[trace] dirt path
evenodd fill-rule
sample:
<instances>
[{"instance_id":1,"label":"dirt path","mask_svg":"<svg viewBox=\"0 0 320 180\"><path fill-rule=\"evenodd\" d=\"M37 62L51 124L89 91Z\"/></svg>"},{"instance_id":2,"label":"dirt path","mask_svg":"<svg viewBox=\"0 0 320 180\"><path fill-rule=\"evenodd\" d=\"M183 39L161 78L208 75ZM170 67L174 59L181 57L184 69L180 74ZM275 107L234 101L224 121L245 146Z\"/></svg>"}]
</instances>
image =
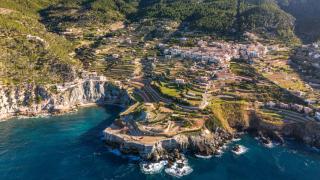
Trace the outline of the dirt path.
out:
<instances>
[{"instance_id":1,"label":"dirt path","mask_svg":"<svg viewBox=\"0 0 320 180\"><path fill-rule=\"evenodd\" d=\"M13 10L4 8L0 8L0 14L5 15L9 14L15 11Z\"/></svg>"}]
</instances>

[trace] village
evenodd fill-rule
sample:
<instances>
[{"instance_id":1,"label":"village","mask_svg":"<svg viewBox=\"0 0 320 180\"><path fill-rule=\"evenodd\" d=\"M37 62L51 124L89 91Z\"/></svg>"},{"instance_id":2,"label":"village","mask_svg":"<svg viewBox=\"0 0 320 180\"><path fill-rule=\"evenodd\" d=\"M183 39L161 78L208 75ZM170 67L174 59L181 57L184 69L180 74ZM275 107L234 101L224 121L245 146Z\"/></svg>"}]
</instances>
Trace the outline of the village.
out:
<instances>
[{"instance_id":1,"label":"village","mask_svg":"<svg viewBox=\"0 0 320 180\"><path fill-rule=\"evenodd\" d=\"M144 37L148 33L148 28L141 30L138 25L133 24L125 28L121 28L98 38L92 45L85 43L79 50L88 52L92 60L88 62L88 69L93 79L104 80L97 74L101 74L122 88L127 89L132 97L139 103L125 111L129 114L143 108L152 114L156 121L149 120L142 124L136 123L133 127L137 127L140 132L147 132L153 125L157 132L163 132L167 135L190 130L200 129L209 117L212 102L219 100L231 102L241 100L248 102L262 111L266 108L274 113L281 114L285 110L289 112L283 117L290 117L290 112L294 115L298 114L304 120L320 119L319 112L314 104L313 97L306 98L306 104L284 102L280 99L275 99L275 92L287 88L287 94L299 98L305 98L302 91L283 86L274 79L269 80L253 75L248 75L251 67L266 75L273 73L271 67L265 59L281 58L278 54L288 51L286 47L275 43L265 43L250 33L246 33L247 39L243 42L217 40L209 36L195 37L191 35L176 37L148 38ZM166 24L159 27L161 31L173 32L177 29ZM66 88L60 85L58 89ZM311 46L316 49L315 45Z\"/></svg>"},{"instance_id":2,"label":"village","mask_svg":"<svg viewBox=\"0 0 320 180\"><path fill-rule=\"evenodd\" d=\"M136 104L125 112L129 114L143 110L149 114L147 120L142 123L136 122L132 127L138 131L146 134L154 132L160 136L171 136L185 132L201 130L207 120L211 119L212 103L217 102L247 102L258 111L276 113L287 119L293 120L298 119L305 121L312 120L320 120L320 113L318 103L319 92L316 87L318 82L312 81L305 85L303 80L296 75L282 70L295 67L303 73L303 68L308 64L316 68L319 57L319 44L314 44L306 46L296 51L297 56L305 56L308 63L298 64L294 57L287 56L290 50L286 46L273 42L266 42L258 38L252 33L245 33L246 40L240 41L229 41L216 39L210 36L195 36L191 33L177 36L173 34L178 29L172 21L152 26L144 26L142 30L139 24L132 24L128 26L121 24L112 25L111 30L98 30L95 36L88 36L83 32L77 29L68 29L61 34L74 41L77 46L75 53L69 55L80 58L83 63L85 70L76 73L80 76L73 81L56 84L54 88L57 93L65 91L86 81L111 82L122 89L126 89ZM150 37L150 31L160 31L161 37ZM42 41L35 37L27 36L31 40ZM304 100L291 102L292 97ZM284 91L281 96L276 93Z\"/></svg>"}]
</instances>

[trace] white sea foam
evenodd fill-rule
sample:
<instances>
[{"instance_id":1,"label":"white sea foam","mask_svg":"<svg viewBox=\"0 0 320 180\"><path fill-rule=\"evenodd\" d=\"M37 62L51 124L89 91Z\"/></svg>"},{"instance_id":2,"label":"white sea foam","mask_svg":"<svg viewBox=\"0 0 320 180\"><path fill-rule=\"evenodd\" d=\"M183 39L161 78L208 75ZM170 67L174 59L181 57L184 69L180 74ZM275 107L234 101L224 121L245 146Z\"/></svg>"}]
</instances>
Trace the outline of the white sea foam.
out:
<instances>
[{"instance_id":1,"label":"white sea foam","mask_svg":"<svg viewBox=\"0 0 320 180\"><path fill-rule=\"evenodd\" d=\"M186 159L184 158L181 160L179 160L175 162L174 163L170 168L166 168L165 171L168 174L175 177L180 178L184 176L188 175L193 172L193 170L189 165ZM183 164L183 167L179 167L179 164Z\"/></svg>"},{"instance_id":2,"label":"white sea foam","mask_svg":"<svg viewBox=\"0 0 320 180\"><path fill-rule=\"evenodd\" d=\"M162 161L155 163L145 162L141 162L140 165L141 171L146 174L156 174L161 172L166 164L169 162L166 161Z\"/></svg>"},{"instance_id":3,"label":"white sea foam","mask_svg":"<svg viewBox=\"0 0 320 180\"><path fill-rule=\"evenodd\" d=\"M214 156L216 157L221 157L224 152L221 148L216 151L219 153Z\"/></svg>"},{"instance_id":4,"label":"white sea foam","mask_svg":"<svg viewBox=\"0 0 320 180\"><path fill-rule=\"evenodd\" d=\"M268 148L273 148L275 146L273 142L272 144L271 140L270 142L266 144L264 142L263 145Z\"/></svg>"},{"instance_id":5,"label":"white sea foam","mask_svg":"<svg viewBox=\"0 0 320 180\"><path fill-rule=\"evenodd\" d=\"M204 159L208 159L212 158L212 155L205 156L196 154L194 155L198 158Z\"/></svg>"},{"instance_id":6,"label":"white sea foam","mask_svg":"<svg viewBox=\"0 0 320 180\"><path fill-rule=\"evenodd\" d=\"M224 144L222 147L222 149L226 150L228 148L228 144Z\"/></svg>"},{"instance_id":7,"label":"white sea foam","mask_svg":"<svg viewBox=\"0 0 320 180\"><path fill-rule=\"evenodd\" d=\"M247 152L248 150L249 149L241 145L239 145L239 150L237 151L232 150L233 153L237 155L241 155Z\"/></svg>"},{"instance_id":8,"label":"white sea foam","mask_svg":"<svg viewBox=\"0 0 320 180\"><path fill-rule=\"evenodd\" d=\"M50 114L39 114L35 116L30 116L20 115L15 118L19 119L26 119L41 118L49 118L53 116Z\"/></svg>"},{"instance_id":9,"label":"white sea foam","mask_svg":"<svg viewBox=\"0 0 320 180\"><path fill-rule=\"evenodd\" d=\"M242 139L240 138L233 138L232 141L235 142L240 141Z\"/></svg>"}]
</instances>

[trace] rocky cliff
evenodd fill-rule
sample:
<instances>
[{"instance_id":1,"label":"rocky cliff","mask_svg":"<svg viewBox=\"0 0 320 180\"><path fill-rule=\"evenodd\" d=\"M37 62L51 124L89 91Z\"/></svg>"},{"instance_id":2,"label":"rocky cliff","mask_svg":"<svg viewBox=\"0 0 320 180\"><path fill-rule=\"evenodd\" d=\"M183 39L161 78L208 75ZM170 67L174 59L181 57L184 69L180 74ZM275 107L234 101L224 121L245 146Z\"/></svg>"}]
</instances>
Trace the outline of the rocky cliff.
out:
<instances>
[{"instance_id":1,"label":"rocky cliff","mask_svg":"<svg viewBox=\"0 0 320 180\"><path fill-rule=\"evenodd\" d=\"M289 137L294 138L306 144L320 148L320 122L314 121L310 121L306 120L305 122L293 121L285 121L282 119L275 119L274 117L262 115L260 111L250 107L248 104L236 102L223 102L215 101L212 111L217 120L221 126L229 132L235 132L235 130L247 130L255 133L259 136L263 136L274 140L283 143L284 141L283 137Z\"/></svg>"},{"instance_id":2,"label":"rocky cliff","mask_svg":"<svg viewBox=\"0 0 320 180\"><path fill-rule=\"evenodd\" d=\"M282 131L284 135L296 138L296 139L301 141L307 144L315 147L320 148L320 122L310 121L309 122L301 123L297 123L289 124L283 127L283 131Z\"/></svg>"},{"instance_id":3,"label":"rocky cliff","mask_svg":"<svg viewBox=\"0 0 320 180\"><path fill-rule=\"evenodd\" d=\"M259 133L257 134L260 136L270 137L269 138L283 143L284 141L283 137L287 137L294 138L308 145L320 148L320 123L314 120L296 121L286 121L282 119L280 120L271 119L263 116L259 116L258 114L254 114L251 119L249 129Z\"/></svg>"},{"instance_id":4,"label":"rocky cliff","mask_svg":"<svg viewBox=\"0 0 320 180\"><path fill-rule=\"evenodd\" d=\"M27 85L16 87L0 87L0 119L2 119L17 115L21 115L32 116L40 114L53 113L59 113L69 111L74 109L78 106L88 105L93 103L100 104L115 104L123 106L126 106L132 103L132 101L126 91L105 80L100 80L89 79L85 80L78 80L75 82L69 83L66 85L38 86L34 85Z\"/></svg>"},{"instance_id":5,"label":"rocky cliff","mask_svg":"<svg viewBox=\"0 0 320 180\"><path fill-rule=\"evenodd\" d=\"M222 129L216 129L216 131L212 132L208 130L204 129L200 132L192 134L182 134L176 135L172 137L150 136L135 136L128 134L123 133L124 129L117 126L114 124L104 130L104 134L106 143L114 147L119 149L122 153L131 154L138 154L142 158L147 160L158 161L163 159L167 159L172 153L176 151L181 152L188 151L192 153L205 156L209 156L215 154L219 154L220 148L226 143L231 140L232 140L233 136Z\"/></svg>"}]
</instances>

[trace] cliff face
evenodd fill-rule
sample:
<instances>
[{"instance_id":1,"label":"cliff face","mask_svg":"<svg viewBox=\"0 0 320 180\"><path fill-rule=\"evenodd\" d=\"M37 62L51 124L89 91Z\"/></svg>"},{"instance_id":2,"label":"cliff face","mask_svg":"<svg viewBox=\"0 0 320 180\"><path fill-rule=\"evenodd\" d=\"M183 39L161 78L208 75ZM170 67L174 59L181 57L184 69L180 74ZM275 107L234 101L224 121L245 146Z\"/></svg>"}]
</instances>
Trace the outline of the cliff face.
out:
<instances>
[{"instance_id":1,"label":"cliff face","mask_svg":"<svg viewBox=\"0 0 320 180\"><path fill-rule=\"evenodd\" d=\"M184 136L177 136L173 138L163 139L149 143L145 143L137 141L127 139L126 137L120 135L106 129L104 132L106 142L111 145L120 149L121 152L129 154L139 154L140 157L144 159L150 159L159 160L160 156L169 151L176 149L182 149L182 145L187 144L188 140L188 138Z\"/></svg>"},{"instance_id":2,"label":"cliff face","mask_svg":"<svg viewBox=\"0 0 320 180\"><path fill-rule=\"evenodd\" d=\"M0 119L7 118L16 115L26 115L30 116L45 113L57 113L72 110L77 106L86 105L91 103L104 104L108 103L113 104L117 104L122 106L126 106L132 103L130 98L126 91L121 89L107 81L101 81L88 79L86 80L79 81L58 90L51 87L46 87L30 85L22 87L16 87L12 88L6 87L0 87Z\"/></svg>"},{"instance_id":3,"label":"cliff face","mask_svg":"<svg viewBox=\"0 0 320 180\"><path fill-rule=\"evenodd\" d=\"M251 110L248 104L236 102L221 102L217 101L213 103L212 111L214 115L217 119L222 127L229 132L233 132L236 130L251 130L258 133L280 142L284 142L282 136L292 137L306 144L320 148L320 122L313 121L297 122L292 122L288 123L282 120L277 120L270 117L262 116L261 113Z\"/></svg>"},{"instance_id":4,"label":"cliff face","mask_svg":"<svg viewBox=\"0 0 320 180\"><path fill-rule=\"evenodd\" d=\"M205 129L200 132L196 134L180 134L169 138L165 137L149 136L142 136L145 138L139 138L140 136L134 136L122 133L123 128L118 127L118 126L114 124L104 130L104 134L106 143L114 147L119 148L120 151L127 154L138 154L142 158L148 160L158 161L162 159L167 159L170 153L174 152L176 149L180 152L185 151L189 151L195 154L207 156L217 153L222 146L233 138L231 134L227 132L222 129L216 129L215 133Z\"/></svg>"},{"instance_id":5,"label":"cliff face","mask_svg":"<svg viewBox=\"0 0 320 180\"><path fill-rule=\"evenodd\" d=\"M272 119L261 116L255 114L252 118L250 125L251 123L250 129L254 130L261 134L265 135L275 140L280 142L284 142L283 137L282 139L283 136L288 137L294 138L306 144L320 148L320 122L308 120L304 121L295 121L297 122L291 121L287 122L282 120L272 120Z\"/></svg>"},{"instance_id":6,"label":"cliff face","mask_svg":"<svg viewBox=\"0 0 320 180\"><path fill-rule=\"evenodd\" d=\"M287 124L289 125L284 126L283 130L283 134L287 136L293 137L309 145L314 146L318 148L320 148L320 122L310 121L309 122L301 123Z\"/></svg>"}]
</instances>

